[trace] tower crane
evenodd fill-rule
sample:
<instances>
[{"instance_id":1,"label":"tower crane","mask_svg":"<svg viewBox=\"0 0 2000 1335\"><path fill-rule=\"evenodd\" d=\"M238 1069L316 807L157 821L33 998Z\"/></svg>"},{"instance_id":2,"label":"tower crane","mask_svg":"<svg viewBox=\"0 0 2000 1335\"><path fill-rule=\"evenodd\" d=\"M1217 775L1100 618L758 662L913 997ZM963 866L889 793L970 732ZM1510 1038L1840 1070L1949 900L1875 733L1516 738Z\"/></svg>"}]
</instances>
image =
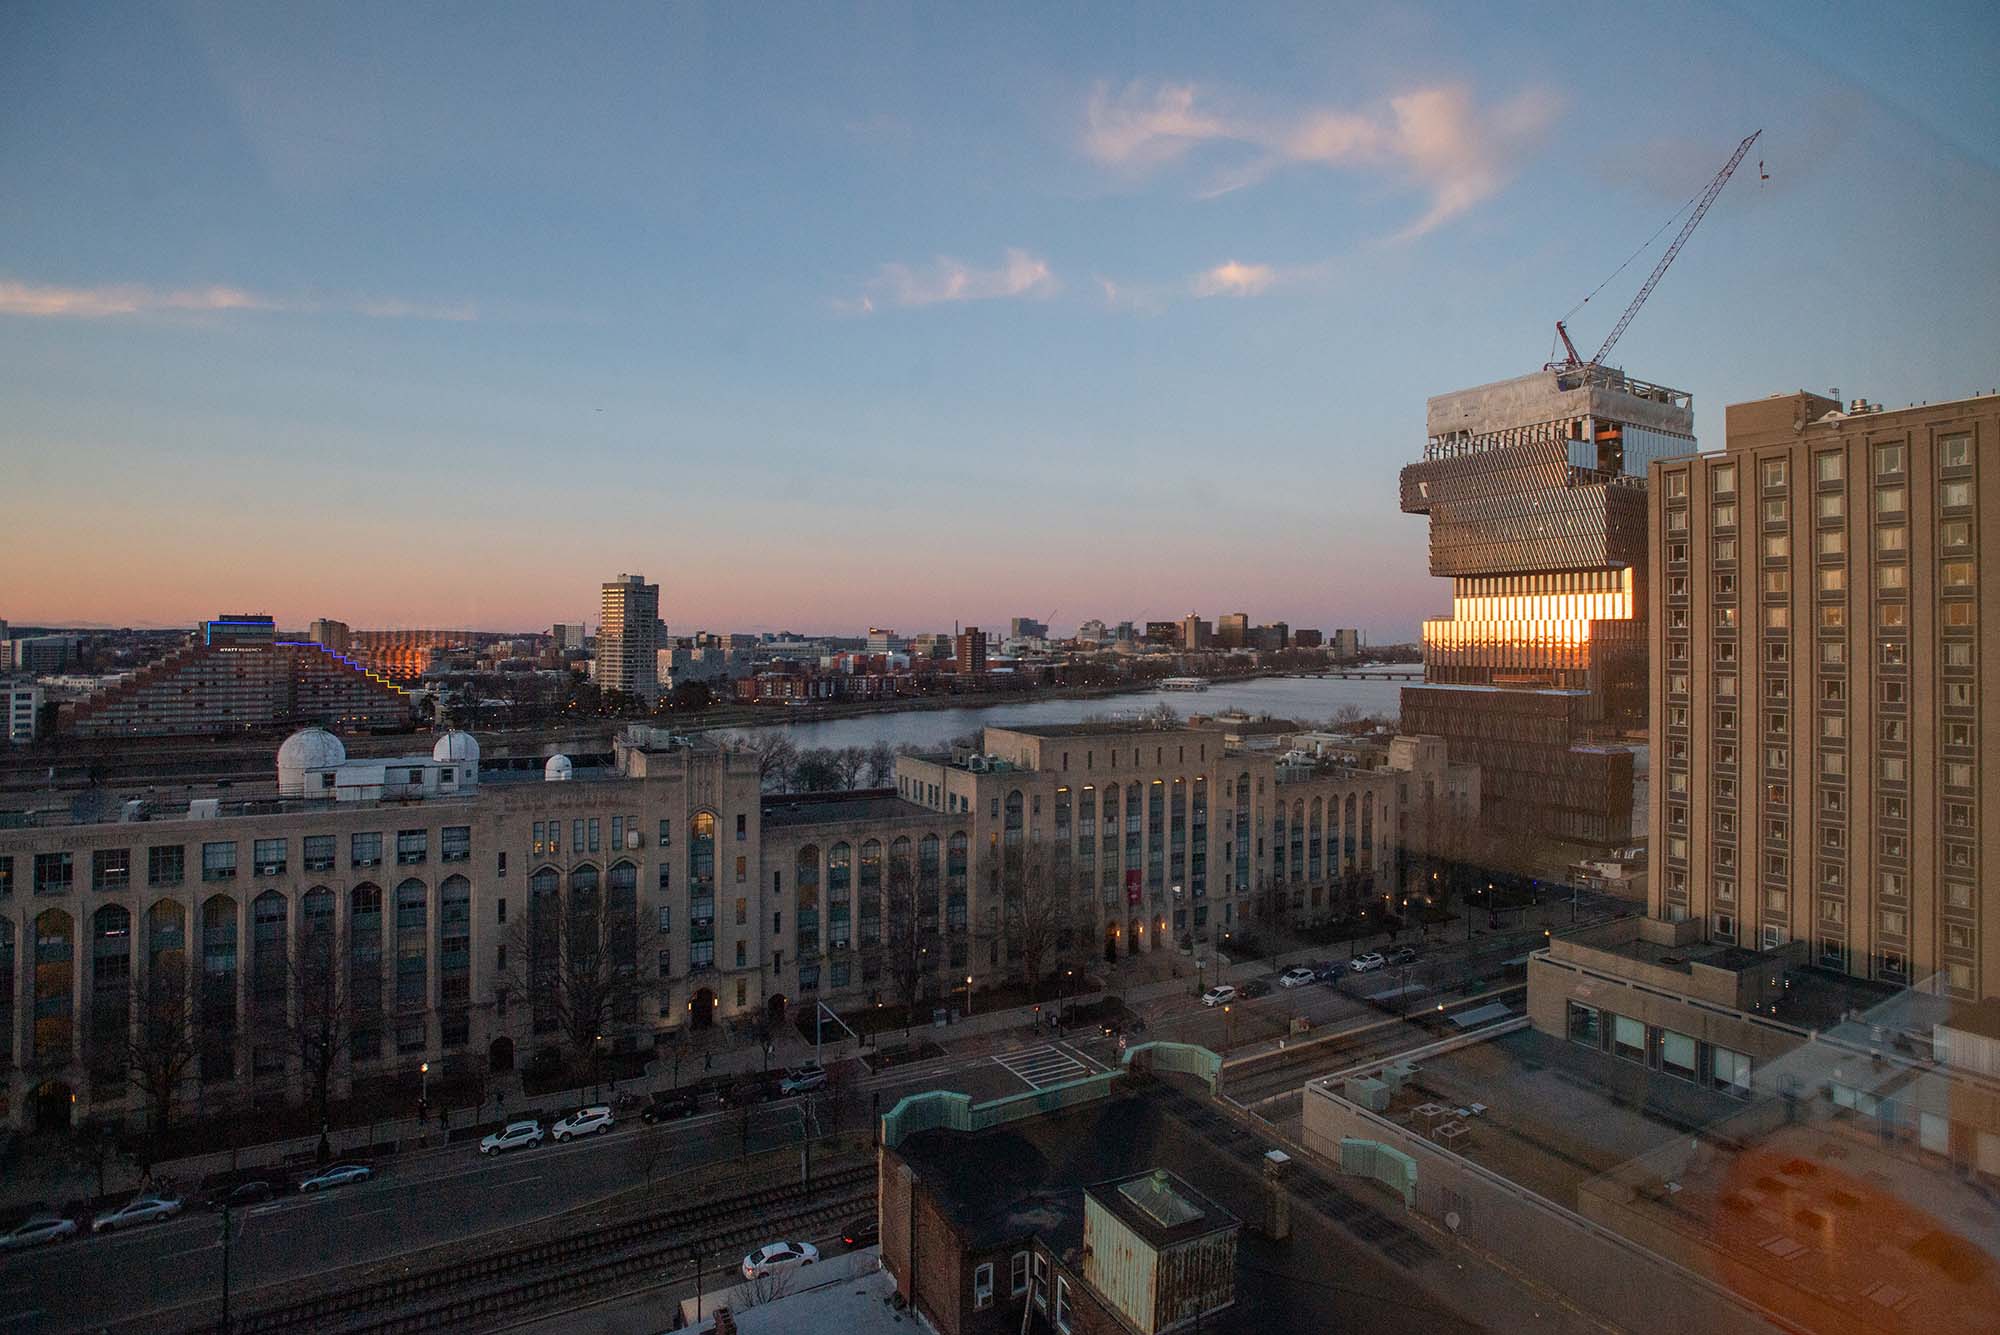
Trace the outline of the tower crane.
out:
<instances>
[{"instance_id":1,"label":"tower crane","mask_svg":"<svg viewBox=\"0 0 2000 1335\"><path fill-rule=\"evenodd\" d=\"M1589 360L1588 365L1600 365L1623 334L1705 214L1761 134L1760 129L1743 139L1727 162L1708 184L1696 202L1692 212L1678 234L1665 251L1647 279L1596 352ZM1547 369L1571 369L1585 364L1579 356L1566 328L1564 319L1556 322L1556 332L1567 354L1567 361L1549 364Z\"/></svg>"}]
</instances>

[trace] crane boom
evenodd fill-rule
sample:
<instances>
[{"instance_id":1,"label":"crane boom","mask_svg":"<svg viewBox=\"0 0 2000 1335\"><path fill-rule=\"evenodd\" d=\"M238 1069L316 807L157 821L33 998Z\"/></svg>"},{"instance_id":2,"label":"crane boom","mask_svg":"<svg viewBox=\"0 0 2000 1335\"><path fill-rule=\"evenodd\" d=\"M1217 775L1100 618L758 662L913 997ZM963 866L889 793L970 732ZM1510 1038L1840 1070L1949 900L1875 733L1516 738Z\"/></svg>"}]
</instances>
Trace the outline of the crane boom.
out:
<instances>
[{"instance_id":1,"label":"crane boom","mask_svg":"<svg viewBox=\"0 0 2000 1335\"><path fill-rule=\"evenodd\" d=\"M1593 357L1591 363L1600 365L1632 321L1680 250L1762 132L1760 128L1744 139L1729 160L1708 185L1682 229L1666 250L1648 278Z\"/></svg>"}]
</instances>

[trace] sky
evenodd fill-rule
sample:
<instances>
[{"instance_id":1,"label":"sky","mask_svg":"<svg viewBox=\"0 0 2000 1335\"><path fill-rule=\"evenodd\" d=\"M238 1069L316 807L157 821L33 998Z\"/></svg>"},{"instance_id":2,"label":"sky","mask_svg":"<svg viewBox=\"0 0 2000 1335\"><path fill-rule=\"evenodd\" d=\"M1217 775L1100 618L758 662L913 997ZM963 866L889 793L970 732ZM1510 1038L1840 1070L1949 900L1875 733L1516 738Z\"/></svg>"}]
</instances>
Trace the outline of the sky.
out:
<instances>
[{"instance_id":1,"label":"sky","mask_svg":"<svg viewBox=\"0 0 2000 1335\"><path fill-rule=\"evenodd\" d=\"M1982 3L1893 6L1825 0L1795 5L1527 5L677 5L0 5L0 618L19 624L183 625L227 611L385 627L528 629L597 616L598 584L626 571L657 581L673 629L915 632L1029 616L1074 624L1227 612L1406 640L1449 596L1426 572L1426 521L1397 511L1397 470L1422 452L1426 396L1529 372L1549 357L1553 323L1658 233L1753 129L1764 135L1609 360L1692 394L1703 445L1721 447L1723 404L1808 386L1902 406L2000 385L2000 10ZM1661 236L1570 319L1586 355L1610 328L1666 242Z\"/></svg>"}]
</instances>

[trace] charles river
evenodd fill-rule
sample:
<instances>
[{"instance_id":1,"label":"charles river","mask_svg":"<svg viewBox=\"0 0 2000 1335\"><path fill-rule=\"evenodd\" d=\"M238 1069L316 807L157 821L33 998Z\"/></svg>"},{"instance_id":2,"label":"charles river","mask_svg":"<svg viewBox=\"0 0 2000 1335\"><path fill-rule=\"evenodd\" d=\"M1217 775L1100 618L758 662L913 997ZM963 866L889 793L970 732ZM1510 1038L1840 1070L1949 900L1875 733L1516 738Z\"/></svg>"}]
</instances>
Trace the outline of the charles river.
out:
<instances>
[{"instance_id":1,"label":"charles river","mask_svg":"<svg viewBox=\"0 0 2000 1335\"><path fill-rule=\"evenodd\" d=\"M1394 719L1399 713L1399 692L1406 682L1324 678L1261 678L1217 684L1202 692L1151 690L1086 698L1051 699L959 709L913 710L815 722L780 724L799 749L869 747L881 740L893 748L908 744L924 749L941 748L951 739L987 726L1074 722L1093 716L1131 716L1164 703L1182 715L1241 711L1252 716L1265 715L1321 724L1349 705L1368 715ZM1413 664L1395 670L1416 671Z\"/></svg>"}]
</instances>

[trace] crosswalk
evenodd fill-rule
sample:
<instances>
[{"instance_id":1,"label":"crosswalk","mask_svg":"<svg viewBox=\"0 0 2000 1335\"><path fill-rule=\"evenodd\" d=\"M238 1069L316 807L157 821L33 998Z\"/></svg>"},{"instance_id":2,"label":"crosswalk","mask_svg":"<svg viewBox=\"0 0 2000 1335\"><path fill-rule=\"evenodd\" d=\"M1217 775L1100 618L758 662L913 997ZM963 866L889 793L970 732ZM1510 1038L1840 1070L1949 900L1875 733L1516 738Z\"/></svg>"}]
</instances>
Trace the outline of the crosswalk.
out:
<instances>
[{"instance_id":1,"label":"crosswalk","mask_svg":"<svg viewBox=\"0 0 2000 1335\"><path fill-rule=\"evenodd\" d=\"M1089 1074L1102 1068L1067 1044L1052 1043L995 1056L994 1061L1036 1091Z\"/></svg>"}]
</instances>

